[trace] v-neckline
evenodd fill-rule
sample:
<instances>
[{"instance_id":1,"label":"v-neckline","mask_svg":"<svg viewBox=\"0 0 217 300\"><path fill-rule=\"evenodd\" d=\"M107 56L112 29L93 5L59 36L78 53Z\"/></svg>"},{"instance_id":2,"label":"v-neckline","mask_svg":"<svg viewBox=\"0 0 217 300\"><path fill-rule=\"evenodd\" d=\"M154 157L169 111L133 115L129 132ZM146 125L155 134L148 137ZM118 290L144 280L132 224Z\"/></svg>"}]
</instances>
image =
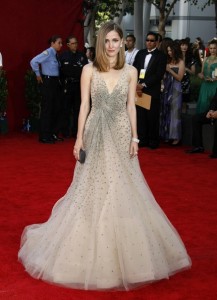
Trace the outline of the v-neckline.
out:
<instances>
[{"instance_id":1,"label":"v-neckline","mask_svg":"<svg viewBox=\"0 0 217 300\"><path fill-rule=\"evenodd\" d=\"M100 76L100 72L98 72L98 76L102 79L106 88L108 95L111 96L115 90L119 83L122 76L124 72L125 66L124 66L120 74L116 83L115 83L114 87L111 92L110 92L105 80L101 74Z\"/></svg>"}]
</instances>

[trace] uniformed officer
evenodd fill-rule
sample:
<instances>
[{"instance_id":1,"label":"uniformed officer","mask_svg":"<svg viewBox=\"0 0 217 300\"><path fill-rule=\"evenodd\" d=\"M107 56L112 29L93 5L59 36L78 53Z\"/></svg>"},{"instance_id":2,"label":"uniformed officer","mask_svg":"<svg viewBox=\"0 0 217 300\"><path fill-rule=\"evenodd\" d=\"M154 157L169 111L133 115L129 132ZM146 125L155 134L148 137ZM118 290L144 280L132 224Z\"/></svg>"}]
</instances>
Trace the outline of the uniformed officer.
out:
<instances>
[{"instance_id":1,"label":"uniformed officer","mask_svg":"<svg viewBox=\"0 0 217 300\"><path fill-rule=\"evenodd\" d=\"M88 63L87 58L85 54L77 50L78 46L78 42L76 37L71 35L66 40L67 45L69 49L61 54L60 58L61 68L61 77L63 86L64 100L63 118L62 127L62 132L63 136L68 137L71 135L75 138L77 134L78 118L79 113L81 100L80 87L80 79L83 66Z\"/></svg>"},{"instance_id":2,"label":"uniformed officer","mask_svg":"<svg viewBox=\"0 0 217 300\"><path fill-rule=\"evenodd\" d=\"M61 49L62 45L62 39L57 35L53 35L49 40L50 48L49 48L33 58L30 63L31 66L36 75L37 80L40 85L40 89L42 94L42 98L40 120L40 124L39 141L43 143L47 143L51 144L59 140L64 140L58 136L60 124L61 90L59 75L60 69L57 53Z\"/></svg>"}]
</instances>

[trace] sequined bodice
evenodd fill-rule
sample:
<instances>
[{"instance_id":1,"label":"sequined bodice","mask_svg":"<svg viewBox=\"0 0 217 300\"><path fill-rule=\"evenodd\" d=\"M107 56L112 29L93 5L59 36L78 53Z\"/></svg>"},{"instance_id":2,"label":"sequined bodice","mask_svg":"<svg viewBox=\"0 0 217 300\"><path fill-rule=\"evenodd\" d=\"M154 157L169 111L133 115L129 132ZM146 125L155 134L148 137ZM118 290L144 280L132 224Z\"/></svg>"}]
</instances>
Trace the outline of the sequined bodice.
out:
<instances>
[{"instance_id":1,"label":"sequined bodice","mask_svg":"<svg viewBox=\"0 0 217 300\"><path fill-rule=\"evenodd\" d=\"M91 87L91 92L92 106L93 110L98 109L107 109L111 111L112 109L113 113L118 112L122 110L126 110L126 105L127 97L129 82L129 73L127 72L128 67L126 64L121 72L119 79L117 83L113 89L112 92L109 92L106 83L104 79L98 71L94 70L93 75Z\"/></svg>"},{"instance_id":2,"label":"sequined bodice","mask_svg":"<svg viewBox=\"0 0 217 300\"><path fill-rule=\"evenodd\" d=\"M119 79L111 92L110 93L105 81L100 73L94 68L91 84L91 100L92 104L91 111L86 122L84 136L85 147L88 148L92 147L95 142L98 148L103 147L104 141L111 140L116 141L117 147L120 147L120 152L124 149L128 151L131 133L129 118L126 107L127 97L129 86L129 69L132 66L126 65L121 71Z\"/></svg>"}]
</instances>

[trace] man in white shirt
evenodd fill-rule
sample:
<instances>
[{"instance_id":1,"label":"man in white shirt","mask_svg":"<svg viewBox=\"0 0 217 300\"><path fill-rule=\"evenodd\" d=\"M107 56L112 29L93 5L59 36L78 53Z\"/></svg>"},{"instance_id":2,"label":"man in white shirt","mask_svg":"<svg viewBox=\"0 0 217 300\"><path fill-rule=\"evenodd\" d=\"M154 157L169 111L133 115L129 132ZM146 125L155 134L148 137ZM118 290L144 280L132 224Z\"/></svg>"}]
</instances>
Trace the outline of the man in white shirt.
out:
<instances>
[{"instance_id":1,"label":"man in white shirt","mask_svg":"<svg viewBox=\"0 0 217 300\"><path fill-rule=\"evenodd\" d=\"M151 96L151 106L149 110L141 107L137 106L137 123L138 137L140 141L139 147L148 147L151 149L158 149L160 140L159 135L160 103L161 82L166 70L167 58L164 53L157 49L158 39L158 35L154 32L149 32L146 37L146 49L143 49L138 52L135 58L134 65L138 71L138 76L137 93L139 97L144 93Z\"/></svg>"},{"instance_id":2,"label":"man in white shirt","mask_svg":"<svg viewBox=\"0 0 217 300\"><path fill-rule=\"evenodd\" d=\"M136 39L134 35L131 34L126 37L125 45L126 44L127 51L125 51L125 55L126 63L130 65L133 65L134 61L136 55L139 50L136 48L135 47Z\"/></svg>"}]
</instances>

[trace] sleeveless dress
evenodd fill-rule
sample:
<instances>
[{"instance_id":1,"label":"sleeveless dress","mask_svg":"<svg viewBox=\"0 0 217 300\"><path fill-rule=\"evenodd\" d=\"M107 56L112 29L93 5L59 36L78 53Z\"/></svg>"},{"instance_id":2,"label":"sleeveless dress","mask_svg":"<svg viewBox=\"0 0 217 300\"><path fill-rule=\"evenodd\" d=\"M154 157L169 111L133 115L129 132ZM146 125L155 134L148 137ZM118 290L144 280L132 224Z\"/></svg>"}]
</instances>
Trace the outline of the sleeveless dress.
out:
<instances>
[{"instance_id":1,"label":"sleeveless dress","mask_svg":"<svg viewBox=\"0 0 217 300\"><path fill-rule=\"evenodd\" d=\"M164 83L164 90L161 95L161 100L160 123L160 137L166 141L174 139L181 140L182 135L181 130L181 121L182 99L182 86L181 82L177 80L167 71L164 76L163 85ZM176 73L178 73L179 69L178 67L172 67L172 70Z\"/></svg>"},{"instance_id":2,"label":"sleeveless dress","mask_svg":"<svg viewBox=\"0 0 217 300\"><path fill-rule=\"evenodd\" d=\"M217 88L217 81L213 81L213 82L203 80L203 81L200 88L199 96L196 109L197 113L203 113L209 110L210 104L216 92ZM217 58L213 60L212 60L208 57L204 63L204 75L205 79L207 77L213 78L215 73L215 69L217 69Z\"/></svg>"},{"instance_id":3,"label":"sleeveless dress","mask_svg":"<svg viewBox=\"0 0 217 300\"><path fill-rule=\"evenodd\" d=\"M96 290L128 290L169 276L176 272L190 267L191 261L178 234L156 202L142 174L137 157L130 159L129 154L129 149L131 138L131 129L126 107L129 84L129 65L125 65L117 84L110 94L105 82L98 71L94 69L91 87L92 108L85 125L84 140L86 152L86 160L84 164L77 163L75 168L73 181L64 197L56 203L47 222L28 226L24 230L21 241L21 247L18 257L29 274L34 277L55 284L77 289Z\"/></svg>"}]
</instances>

